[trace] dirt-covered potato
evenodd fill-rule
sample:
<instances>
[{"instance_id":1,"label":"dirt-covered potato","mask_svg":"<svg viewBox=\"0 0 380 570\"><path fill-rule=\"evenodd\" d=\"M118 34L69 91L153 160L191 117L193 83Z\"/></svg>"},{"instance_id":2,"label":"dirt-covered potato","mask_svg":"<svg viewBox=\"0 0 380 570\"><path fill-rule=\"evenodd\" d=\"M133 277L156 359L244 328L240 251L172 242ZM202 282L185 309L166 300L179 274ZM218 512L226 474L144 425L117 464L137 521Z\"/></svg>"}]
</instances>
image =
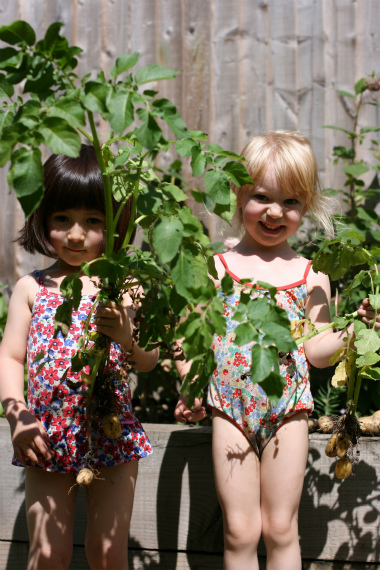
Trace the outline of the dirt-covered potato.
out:
<instances>
[{"instance_id":1,"label":"dirt-covered potato","mask_svg":"<svg viewBox=\"0 0 380 570\"><path fill-rule=\"evenodd\" d=\"M312 433L316 431L318 427L318 423L316 419L314 418L310 418L309 416L308 421L308 425L309 433Z\"/></svg>"},{"instance_id":2,"label":"dirt-covered potato","mask_svg":"<svg viewBox=\"0 0 380 570\"><path fill-rule=\"evenodd\" d=\"M321 416L318 420L318 426L320 431L324 433L331 433L333 429L333 423L332 419L328 416Z\"/></svg>"},{"instance_id":3,"label":"dirt-covered potato","mask_svg":"<svg viewBox=\"0 0 380 570\"><path fill-rule=\"evenodd\" d=\"M337 478L341 479L345 479L351 474L352 470L352 464L348 457L344 457L346 458L339 459L336 464L335 471Z\"/></svg>"},{"instance_id":4,"label":"dirt-covered potato","mask_svg":"<svg viewBox=\"0 0 380 570\"><path fill-rule=\"evenodd\" d=\"M380 413L378 416L374 415L379 413L375 412L372 416L365 416L358 419L359 423L361 434L366 435L380 435Z\"/></svg>"},{"instance_id":5,"label":"dirt-covered potato","mask_svg":"<svg viewBox=\"0 0 380 570\"><path fill-rule=\"evenodd\" d=\"M350 445L350 441L347 437L341 436L337 438L339 439L338 440L336 449L337 455L341 459L345 457Z\"/></svg>"},{"instance_id":6,"label":"dirt-covered potato","mask_svg":"<svg viewBox=\"0 0 380 570\"><path fill-rule=\"evenodd\" d=\"M325 452L328 457L335 457L337 454L337 447L338 441L339 439L338 434L333 434L326 445Z\"/></svg>"},{"instance_id":7,"label":"dirt-covered potato","mask_svg":"<svg viewBox=\"0 0 380 570\"><path fill-rule=\"evenodd\" d=\"M94 474L93 471L88 468L82 468L79 472L76 478L76 483L80 486L89 486L92 482L94 478Z\"/></svg>"},{"instance_id":8,"label":"dirt-covered potato","mask_svg":"<svg viewBox=\"0 0 380 570\"><path fill-rule=\"evenodd\" d=\"M121 424L119 419L117 415L113 413L106 415L103 419L102 424L103 422L103 428L106 436L112 439L116 439L120 437L122 430Z\"/></svg>"}]
</instances>

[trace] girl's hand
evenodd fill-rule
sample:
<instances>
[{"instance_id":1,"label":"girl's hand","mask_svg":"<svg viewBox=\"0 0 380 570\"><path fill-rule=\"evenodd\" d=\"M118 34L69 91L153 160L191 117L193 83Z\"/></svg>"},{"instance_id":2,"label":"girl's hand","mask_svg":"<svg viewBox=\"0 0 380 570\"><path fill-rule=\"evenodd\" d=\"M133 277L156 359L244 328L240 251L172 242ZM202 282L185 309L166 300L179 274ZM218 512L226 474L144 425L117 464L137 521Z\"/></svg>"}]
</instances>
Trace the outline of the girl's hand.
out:
<instances>
[{"instance_id":1,"label":"girl's hand","mask_svg":"<svg viewBox=\"0 0 380 570\"><path fill-rule=\"evenodd\" d=\"M123 347L127 353L132 347L132 325L130 317L128 313L128 307L118 304L113 301L111 301L101 306L96 310L95 317L95 323L98 331L104 334Z\"/></svg>"},{"instance_id":2,"label":"girl's hand","mask_svg":"<svg viewBox=\"0 0 380 570\"><path fill-rule=\"evenodd\" d=\"M44 428L38 419L25 408L17 414L17 420L15 416L8 418L11 427L11 432L12 442L14 449L15 456L22 465L26 467L25 457L41 467L45 467L45 461L49 461L54 455L54 451L51 450L50 445L49 438Z\"/></svg>"},{"instance_id":3,"label":"girl's hand","mask_svg":"<svg viewBox=\"0 0 380 570\"><path fill-rule=\"evenodd\" d=\"M192 422L197 422L203 420L206 414L206 411L202 403L201 399L195 397L193 409L189 409L186 404L188 398L181 395L175 409L174 414L176 420L181 423Z\"/></svg>"},{"instance_id":4,"label":"girl's hand","mask_svg":"<svg viewBox=\"0 0 380 570\"><path fill-rule=\"evenodd\" d=\"M380 312L378 311L376 312L371 306L368 298L363 300L362 304L358 310L358 314L362 317L362 321L366 324L369 325L372 320L376 317L375 329L380 330Z\"/></svg>"}]
</instances>

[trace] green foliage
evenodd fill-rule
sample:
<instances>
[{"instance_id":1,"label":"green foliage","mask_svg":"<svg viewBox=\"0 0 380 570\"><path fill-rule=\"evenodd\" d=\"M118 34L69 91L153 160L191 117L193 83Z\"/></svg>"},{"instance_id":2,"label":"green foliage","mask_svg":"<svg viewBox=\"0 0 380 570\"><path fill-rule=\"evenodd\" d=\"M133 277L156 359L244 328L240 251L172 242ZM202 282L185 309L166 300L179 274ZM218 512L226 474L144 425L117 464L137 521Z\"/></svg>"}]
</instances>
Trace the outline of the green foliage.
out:
<instances>
[{"instance_id":1,"label":"green foliage","mask_svg":"<svg viewBox=\"0 0 380 570\"><path fill-rule=\"evenodd\" d=\"M78 156L83 135L94 145L104 182L106 215L106 249L102 257L80 267L83 274L100 279L98 302L120 301L127 290L131 293L138 312L138 330L135 336L141 346L151 349L158 345L166 355L173 355L176 339L183 337L183 349L187 359L192 359L192 369L181 390L192 399L201 393L216 364L211 346L213 334L224 334L223 303L210 276L217 277L213 259L213 246L205 235L201 223L184 204L190 191L178 177L179 164L165 172L156 166L156 157L174 146L180 157L189 160L194 178L204 176L205 191L192 189L193 197L230 223L236 206L236 198L230 187L232 181L237 187L251 181L240 156L215 144L208 144L205 133L189 130L172 102L143 87L146 83L175 78L179 73L156 63L135 69L140 56L136 53L124 54L118 57L107 78L101 70L96 77L90 75L80 78L74 72L81 49L68 44L67 39L60 34L62 23L51 24L42 40L36 41L35 32L27 22L18 21L0 28L0 39L10 45L0 50L0 166L10 165L8 180L28 217L43 198L43 172L40 147L45 144L53 153ZM261 339L255 350L251 373L262 382L267 382L270 397L277 398L283 387L278 372L276 340L286 351L294 344L289 335L289 323L272 300L273 294L261 302L245 303L240 310L254 333L238 331L239 341L250 342L259 335ZM81 347L71 363L78 372L86 363L92 367L91 378L83 376L91 394L98 369L102 370L101 362L107 359L107 348L101 335L94 336L87 319ZM57 309L54 334L67 334L73 309L78 306L81 290L80 274L72 274L63 281L61 289L65 302ZM132 199L132 215L122 249L118 253L113 252L117 220L129 197ZM146 230L151 252L135 249L129 241L137 224ZM107 139L100 143L94 115L99 114L111 127ZM112 195L120 205L115 218L112 209ZM231 285L226 278L222 284L223 295L227 295ZM23 92L19 97L14 96L16 84ZM163 126L170 128L170 139L164 135ZM260 320L256 325L256 310ZM195 374L198 380L189 382ZM271 325L264 323L269 317Z\"/></svg>"}]
</instances>

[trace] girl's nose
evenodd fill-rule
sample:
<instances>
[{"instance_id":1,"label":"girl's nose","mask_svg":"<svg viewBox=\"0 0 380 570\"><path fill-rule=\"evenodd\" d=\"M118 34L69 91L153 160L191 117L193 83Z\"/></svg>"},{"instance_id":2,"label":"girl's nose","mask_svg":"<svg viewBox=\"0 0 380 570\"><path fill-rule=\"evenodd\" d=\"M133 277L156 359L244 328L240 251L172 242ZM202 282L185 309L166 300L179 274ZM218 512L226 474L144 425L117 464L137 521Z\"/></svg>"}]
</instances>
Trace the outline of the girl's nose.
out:
<instances>
[{"instance_id":1,"label":"girl's nose","mask_svg":"<svg viewBox=\"0 0 380 570\"><path fill-rule=\"evenodd\" d=\"M74 223L70 228L68 233L68 237L69 239L79 241L84 240L85 234L84 229L81 224L77 223Z\"/></svg>"},{"instance_id":2,"label":"girl's nose","mask_svg":"<svg viewBox=\"0 0 380 570\"><path fill-rule=\"evenodd\" d=\"M274 218L278 218L282 217L283 214L282 209L280 205L276 203L271 203L268 208L267 211L268 215Z\"/></svg>"}]
</instances>

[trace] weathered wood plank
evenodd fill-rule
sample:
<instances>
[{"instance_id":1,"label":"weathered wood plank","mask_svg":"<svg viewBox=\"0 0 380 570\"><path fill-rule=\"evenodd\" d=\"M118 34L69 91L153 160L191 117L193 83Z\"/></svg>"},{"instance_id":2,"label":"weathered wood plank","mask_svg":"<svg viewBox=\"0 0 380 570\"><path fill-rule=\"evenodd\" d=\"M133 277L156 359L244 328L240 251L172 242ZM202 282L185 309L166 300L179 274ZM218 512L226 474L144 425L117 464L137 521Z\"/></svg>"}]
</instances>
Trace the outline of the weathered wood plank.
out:
<instances>
[{"instance_id":1,"label":"weathered wood plank","mask_svg":"<svg viewBox=\"0 0 380 570\"><path fill-rule=\"evenodd\" d=\"M215 492L211 456L211 428L145 424L154 449L153 455L140 462L135 501L129 540L131 551L155 551L154 559L157 568L180 568L181 551L198 555L205 553L221 556L223 547L221 512ZM310 438L310 450L299 517L299 526L302 554L306 561L327 561L368 564L380 562L380 437L362 439L360 460L355 469L355 475L340 483L334 476L335 461L325 456L324 449L328 436L313 434ZM23 470L9 465L12 452L6 420L0 420L0 452L3 460L0 467L1 486L0 519L0 541L27 542L27 535L23 499ZM86 522L85 493L80 491L74 531L75 545L83 545Z\"/></svg>"}]
</instances>

